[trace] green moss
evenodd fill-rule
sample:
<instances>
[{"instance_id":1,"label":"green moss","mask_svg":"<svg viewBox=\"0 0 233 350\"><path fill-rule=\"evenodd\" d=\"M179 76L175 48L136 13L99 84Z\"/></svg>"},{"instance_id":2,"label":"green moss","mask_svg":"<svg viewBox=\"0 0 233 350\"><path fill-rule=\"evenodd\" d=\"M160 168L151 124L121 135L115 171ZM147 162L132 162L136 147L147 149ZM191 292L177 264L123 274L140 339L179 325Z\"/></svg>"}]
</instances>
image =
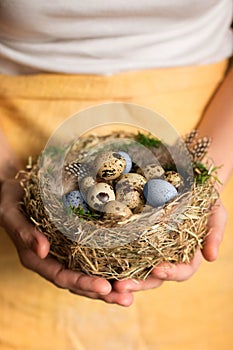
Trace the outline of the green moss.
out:
<instances>
[{"instance_id":1,"label":"green moss","mask_svg":"<svg viewBox=\"0 0 233 350\"><path fill-rule=\"evenodd\" d=\"M195 163L194 163L193 167L194 175L195 182L198 184L203 184L207 182L211 177L216 181L221 184L221 183L217 176L215 175L214 175L219 167L216 166L212 168L208 169L207 168L205 165L199 162Z\"/></svg>"},{"instance_id":2,"label":"green moss","mask_svg":"<svg viewBox=\"0 0 233 350\"><path fill-rule=\"evenodd\" d=\"M95 212L89 211L91 210L85 211L84 208L82 206L78 206L77 208L70 206L67 209L66 207L66 211L68 215L72 215L72 213L73 213L79 217L81 221L82 220L98 220L101 216L101 215Z\"/></svg>"},{"instance_id":3,"label":"green moss","mask_svg":"<svg viewBox=\"0 0 233 350\"><path fill-rule=\"evenodd\" d=\"M170 164L165 164L163 167L165 171L176 171L177 173L177 168L175 164L173 163L168 163Z\"/></svg>"},{"instance_id":4,"label":"green moss","mask_svg":"<svg viewBox=\"0 0 233 350\"><path fill-rule=\"evenodd\" d=\"M138 132L138 134L136 136L136 141L145 146L149 148L152 147L159 148L161 146L162 142L160 140L153 136L149 133L146 135L140 132Z\"/></svg>"}]
</instances>

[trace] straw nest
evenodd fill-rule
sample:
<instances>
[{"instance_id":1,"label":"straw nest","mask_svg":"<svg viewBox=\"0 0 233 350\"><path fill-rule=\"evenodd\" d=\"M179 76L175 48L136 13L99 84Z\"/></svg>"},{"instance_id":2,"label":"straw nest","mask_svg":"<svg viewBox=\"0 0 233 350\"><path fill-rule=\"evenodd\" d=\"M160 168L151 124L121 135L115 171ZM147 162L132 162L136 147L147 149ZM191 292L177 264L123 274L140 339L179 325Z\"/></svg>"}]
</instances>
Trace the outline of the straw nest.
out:
<instances>
[{"instance_id":1,"label":"straw nest","mask_svg":"<svg viewBox=\"0 0 233 350\"><path fill-rule=\"evenodd\" d=\"M202 248L204 240L208 230L207 226L209 214L218 196L214 186L216 178L213 174L214 168L201 164L200 160L206 152L208 144L205 139L194 141L195 132L186 138L186 143L192 157L192 168L195 180L187 187L183 186L177 197L162 207L156 208L146 205L141 212L136 213L128 219L123 221L105 220L93 214L83 216L72 210L65 209L62 198L63 194L76 186L76 181L74 177L65 173L63 165L62 176L62 184L57 180L56 171L64 157L64 149L51 148L42 161L40 157L30 170L25 171L21 183L25 191L23 208L27 216L47 237L51 245L50 253L69 269L82 271L89 275L101 276L110 279L145 279L154 267L162 262L177 263L189 263L198 247ZM99 136L94 134L81 138L74 144L65 157L66 164L78 159L82 161L85 156L86 150L106 140L126 137L136 139L137 135L120 132L111 135ZM171 159L163 144L160 148L149 145L150 149L165 167L172 168Z\"/></svg>"}]
</instances>

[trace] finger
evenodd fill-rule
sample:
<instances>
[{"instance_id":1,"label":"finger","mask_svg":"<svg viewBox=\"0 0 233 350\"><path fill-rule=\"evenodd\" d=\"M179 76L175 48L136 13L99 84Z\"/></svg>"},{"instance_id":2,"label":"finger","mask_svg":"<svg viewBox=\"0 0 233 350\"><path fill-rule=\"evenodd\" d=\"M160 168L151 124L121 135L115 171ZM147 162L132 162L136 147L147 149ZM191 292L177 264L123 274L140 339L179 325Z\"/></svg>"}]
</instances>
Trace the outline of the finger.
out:
<instances>
[{"instance_id":1,"label":"finger","mask_svg":"<svg viewBox=\"0 0 233 350\"><path fill-rule=\"evenodd\" d=\"M111 285L108 281L103 278L99 277L94 277L86 275L83 273L64 269L60 263L54 259L49 257L43 260L39 260L38 256L33 256L32 252L28 251L24 258L27 262L26 264L29 268L45 278L49 281L56 285L57 287L70 290L74 294L94 299L99 299L112 304L117 304L123 306L130 306L133 302L133 295L129 293L120 294L114 291L112 293ZM28 264L28 260L30 260L30 265Z\"/></svg>"},{"instance_id":2,"label":"finger","mask_svg":"<svg viewBox=\"0 0 233 350\"><path fill-rule=\"evenodd\" d=\"M222 204L220 204L213 209L208 222L209 231L205 239L204 246L202 251L204 258L208 261L213 261L217 259L220 244L223 238L223 236L226 224L227 218L226 210Z\"/></svg>"},{"instance_id":3,"label":"finger","mask_svg":"<svg viewBox=\"0 0 233 350\"><path fill-rule=\"evenodd\" d=\"M115 304L117 304L121 306L128 307L132 305L134 300L133 293L129 292L125 293L118 293L114 291L112 291L109 295L103 296L102 295L102 300L103 300L108 303Z\"/></svg>"},{"instance_id":4,"label":"finger","mask_svg":"<svg viewBox=\"0 0 233 350\"><path fill-rule=\"evenodd\" d=\"M26 247L32 249L41 259L45 258L48 254L50 249L50 245L47 239L44 234L37 230L35 226L29 222L19 209L12 206L9 210L4 213L2 220L4 222L4 226L15 244L17 249L20 250Z\"/></svg>"},{"instance_id":5,"label":"finger","mask_svg":"<svg viewBox=\"0 0 233 350\"><path fill-rule=\"evenodd\" d=\"M62 264L55 259L49 256L45 259L41 259L37 256L30 250L25 250L21 255L22 262L24 266L34 271L48 280L57 286L64 289L79 290L97 293L105 295L111 293L111 285L108 281L103 278L97 277L92 277L80 272L69 270L64 268Z\"/></svg>"},{"instance_id":6,"label":"finger","mask_svg":"<svg viewBox=\"0 0 233 350\"><path fill-rule=\"evenodd\" d=\"M111 284L103 278L88 276L82 273L64 269L62 265L54 259L49 257L43 260L48 254L50 247L49 243L46 237L32 225L20 211L19 204L23 197L24 193L18 181L14 180L10 180L5 182L1 192L1 198L2 198L0 210L1 221L12 239L16 244L22 264L26 267L36 272L57 286L61 288L69 289L73 293L85 296L91 298L104 300L105 302L118 304L122 306L127 306L131 305L133 301L133 297L132 293L120 294L116 292L111 292Z\"/></svg>"},{"instance_id":7,"label":"finger","mask_svg":"<svg viewBox=\"0 0 233 350\"><path fill-rule=\"evenodd\" d=\"M139 291L151 289L159 287L163 282L159 279L154 276L150 275L145 279L147 280L140 280L142 281L129 279L121 281L115 281L113 285L114 290L120 293L130 292L134 292Z\"/></svg>"},{"instance_id":8,"label":"finger","mask_svg":"<svg viewBox=\"0 0 233 350\"><path fill-rule=\"evenodd\" d=\"M2 187L0 212L1 222L9 234L11 238L15 244L18 250L22 248L22 246L27 247L34 250L37 255L42 258L46 257L50 249L50 245L46 237L39 231L29 222L21 211L19 203L23 196L23 190L20 185L18 181L14 180L9 180L4 183Z\"/></svg>"},{"instance_id":9,"label":"finger","mask_svg":"<svg viewBox=\"0 0 233 350\"><path fill-rule=\"evenodd\" d=\"M151 273L153 276L159 279L169 281L184 281L190 278L196 271L201 263L202 259L202 255L199 249L198 249L190 263L170 264L161 264L154 268Z\"/></svg>"},{"instance_id":10,"label":"finger","mask_svg":"<svg viewBox=\"0 0 233 350\"><path fill-rule=\"evenodd\" d=\"M4 205L5 208L9 207L13 204L18 204L22 199L24 195L24 191L18 180L10 179L11 180L4 181L1 187L1 204Z\"/></svg>"},{"instance_id":11,"label":"finger","mask_svg":"<svg viewBox=\"0 0 233 350\"><path fill-rule=\"evenodd\" d=\"M120 294L112 291L111 285L108 281L103 278L99 277L95 277L89 276L83 273L64 269L62 265L58 262L52 258L48 258L44 260L42 260L35 265L31 266L31 269L38 273L54 284L61 288L69 290L76 294L94 299L99 299L112 304L118 304L122 306L127 306L131 305L133 301L133 297L131 293Z\"/></svg>"},{"instance_id":12,"label":"finger","mask_svg":"<svg viewBox=\"0 0 233 350\"><path fill-rule=\"evenodd\" d=\"M99 277L92 277L80 272L77 272L65 269L63 267L59 262L52 258L47 258L44 260L37 261L38 257L34 258L35 259L30 258L31 263L30 268L57 286L64 289L69 289L72 293L87 297L94 299L99 299L112 304L117 304L123 306L130 306L133 302L133 295L129 293L121 294L114 291L112 292L111 284L103 278ZM31 256L30 252L26 253Z\"/></svg>"},{"instance_id":13,"label":"finger","mask_svg":"<svg viewBox=\"0 0 233 350\"><path fill-rule=\"evenodd\" d=\"M87 297L93 299L98 299L110 304L115 304L126 307L131 306L133 302L134 298L132 293L118 293L114 291L111 292L107 295L101 295L97 293L89 292L84 292L81 290L70 290L71 293L74 294L81 296Z\"/></svg>"}]
</instances>

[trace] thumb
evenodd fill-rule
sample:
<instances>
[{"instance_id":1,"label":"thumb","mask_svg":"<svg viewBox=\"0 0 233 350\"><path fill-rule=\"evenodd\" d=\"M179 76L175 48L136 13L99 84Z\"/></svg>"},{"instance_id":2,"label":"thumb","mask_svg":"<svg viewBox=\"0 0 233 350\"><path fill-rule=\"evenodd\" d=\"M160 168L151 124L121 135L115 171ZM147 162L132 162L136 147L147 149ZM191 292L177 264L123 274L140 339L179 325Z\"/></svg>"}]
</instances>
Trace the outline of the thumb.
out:
<instances>
[{"instance_id":1,"label":"thumb","mask_svg":"<svg viewBox=\"0 0 233 350\"><path fill-rule=\"evenodd\" d=\"M44 234L37 229L32 223L30 223L21 210L20 203L23 197L24 192L20 184L17 180L8 180L3 183L1 190L0 217L1 224L5 229L14 243L18 251L25 249L29 249L33 250L36 255L42 259L46 257L50 249L50 245L47 239Z\"/></svg>"},{"instance_id":2,"label":"thumb","mask_svg":"<svg viewBox=\"0 0 233 350\"><path fill-rule=\"evenodd\" d=\"M209 218L208 223L209 230L205 240L204 245L202 252L202 253L204 257L207 261L213 261L217 259L220 244L223 238L224 230L226 225L227 217L226 211L223 205L219 202L218 202L214 208L213 207L212 212Z\"/></svg>"},{"instance_id":3,"label":"thumb","mask_svg":"<svg viewBox=\"0 0 233 350\"><path fill-rule=\"evenodd\" d=\"M25 249L31 249L39 258L44 259L48 255L50 248L50 244L48 240L44 234L40 231L32 224L30 223L21 211L17 208L12 208L8 210L3 219L4 225L3 225L6 230L14 243L18 251Z\"/></svg>"},{"instance_id":4,"label":"thumb","mask_svg":"<svg viewBox=\"0 0 233 350\"><path fill-rule=\"evenodd\" d=\"M50 248L50 244L45 235L34 227L34 231L31 238L30 245L31 248L37 256L43 259L48 255Z\"/></svg>"}]
</instances>

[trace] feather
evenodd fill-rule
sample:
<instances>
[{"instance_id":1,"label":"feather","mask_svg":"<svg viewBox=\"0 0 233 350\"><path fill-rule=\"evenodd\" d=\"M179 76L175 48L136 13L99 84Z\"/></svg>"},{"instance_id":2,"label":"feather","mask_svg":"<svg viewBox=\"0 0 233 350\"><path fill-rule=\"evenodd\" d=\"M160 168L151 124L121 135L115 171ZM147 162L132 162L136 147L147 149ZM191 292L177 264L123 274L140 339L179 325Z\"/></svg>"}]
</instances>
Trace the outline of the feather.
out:
<instances>
[{"instance_id":1,"label":"feather","mask_svg":"<svg viewBox=\"0 0 233 350\"><path fill-rule=\"evenodd\" d=\"M90 174L91 168L89 164L86 164L79 162L76 161L71 163L65 166L65 170L68 174L77 176L78 177L84 177Z\"/></svg>"},{"instance_id":2,"label":"feather","mask_svg":"<svg viewBox=\"0 0 233 350\"><path fill-rule=\"evenodd\" d=\"M185 139L185 143L187 147L193 158L193 161L196 162L201 160L205 155L211 143L211 139L210 138L206 136L202 137L198 137L198 132L197 130L193 130L187 135Z\"/></svg>"}]
</instances>

